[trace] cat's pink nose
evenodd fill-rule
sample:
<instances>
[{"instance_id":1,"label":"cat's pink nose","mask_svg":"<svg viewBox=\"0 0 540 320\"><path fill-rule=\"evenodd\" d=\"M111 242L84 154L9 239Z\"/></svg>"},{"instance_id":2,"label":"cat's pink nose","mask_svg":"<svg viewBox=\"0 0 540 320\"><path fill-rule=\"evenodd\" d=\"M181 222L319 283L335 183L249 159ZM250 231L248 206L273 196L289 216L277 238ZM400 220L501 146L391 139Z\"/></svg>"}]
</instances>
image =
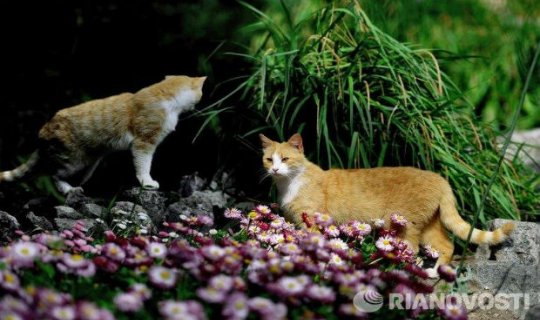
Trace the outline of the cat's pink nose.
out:
<instances>
[{"instance_id":1,"label":"cat's pink nose","mask_svg":"<svg viewBox=\"0 0 540 320\"><path fill-rule=\"evenodd\" d=\"M275 172L273 173L277 173L279 169L280 168L273 168L271 169Z\"/></svg>"}]
</instances>

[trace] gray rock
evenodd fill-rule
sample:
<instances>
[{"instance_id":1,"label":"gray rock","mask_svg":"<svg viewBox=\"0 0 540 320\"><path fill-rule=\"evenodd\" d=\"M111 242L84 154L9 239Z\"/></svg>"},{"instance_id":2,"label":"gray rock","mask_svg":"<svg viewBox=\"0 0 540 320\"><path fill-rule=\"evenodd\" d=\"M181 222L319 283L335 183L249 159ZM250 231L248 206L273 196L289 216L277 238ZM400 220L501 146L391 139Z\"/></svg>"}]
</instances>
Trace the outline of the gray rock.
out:
<instances>
[{"instance_id":1,"label":"gray rock","mask_svg":"<svg viewBox=\"0 0 540 320\"><path fill-rule=\"evenodd\" d=\"M154 190L145 190L141 188L133 188L126 191L122 195L130 201L141 205L148 213L156 225L164 221L165 217L165 208L166 198L163 192L158 191Z\"/></svg>"},{"instance_id":2,"label":"gray rock","mask_svg":"<svg viewBox=\"0 0 540 320\"><path fill-rule=\"evenodd\" d=\"M32 224L36 229L51 231L55 228L53 226L52 224L47 218L40 216L35 215L33 212L29 212L26 216L26 217Z\"/></svg>"},{"instance_id":3,"label":"gray rock","mask_svg":"<svg viewBox=\"0 0 540 320\"><path fill-rule=\"evenodd\" d=\"M491 247L481 244L475 254L475 260L468 264L471 279L469 283L480 290L487 290L493 293L521 293L529 295L531 306L533 307L539 304L540 282L540 224L531 222L523 222L511 221L516 224L516 228L505 243ZM496 219L490 223L493 228L499 227L510 220ZM525 316L526 310L522 306L513 312L521 318Z\"/></svg>"},{"instance_id":4,"label":"gray rock","mask_svg":"<svg viewBox=\"0 0 540 320\"><path fill-rule=\"evenodd\" d=\"M206 180L200 177L199 177L197 172L194 173L190 175L187 175L183 176L180 181L179 194L183 197L188 197L192 195L194 191L201 191L204 187L206 183Z\"/></svg>"},{"instance_id":5,"label":"gray rock","mask_svg":"<svg viewBox=\"0 0 540 320\"><path fill-rule=\"evenodd\" d=\"M170 205L167 209L167 221L172 222L180 220L180 215L190 216L194 215L196 216L203 215L207 215L213 219L214 219L214 215L212 211L195 208L187 206L181 202L177 202Z\"/></svg>"},{"instance_id":6,"label":"gray rock","mask_svg":"<svg viewBox=\"0 0 540 320\"><path fill-rule=\"evenodd\" d=\"M103 218L106 212L106 208L97 204L93 203L87 203L82 205L80 209L79 209L81 214L87 217Z\"/></svg>"},{"instance_id":7,"label":"gray rock","mask_svg":"<svg viewBox=\"0 0 540 320\"><path fill-rule=\"evenodd\" d=\"M77 222L79 221L83 222L85 227L89 229L93 228L95 221L94 219L79 219L59 218L55 218L54 220L58 230L60 231L68 229L72 229Z\"/></svg>"},{"instance_id":8,"label":"gray rock","mask_svg":"<svg viewBox=\"0 0 540 320\"><path fill-rule=\"evenodd\" d=\"M112 215L115 216L127 216L141 212L147 213L147 209L146 211L142 206L134 204L133 202L123 201L119 201L115 203L115 204L110 210Z\"/></svg>"},{"instance_id":9,"label":"gray rock","mask_svg":"<svg viewBox=\"0 0 540 320\"><path fill-rule=\"evenodd\" d=\"M207 190L203 191L194 191L190 197L182 198L177 202L172 204L168 207L168 220L177 221L179 215L183 214L188 216L194 214L198 215L201 214L205 214L210 215L213 219L213 214L214 210L222 210L227 206L228 196L221 191L216 191Z\"/></svg>"},{"instance_id":10,"label":"gray rock","mask_svg":"<svg viewBox=\"0 0 540 320\"><path fill-rule=\"evenodd\" d=\"M511 140L513 143L509 145L506 155L507 158L511 159L517 154L524 163L540 173L540 128L529 130L517 131L512 135ZM501 148L505 138L501 137L497 140Z\"/></svg>"},{"instance_id":11,"label":"gray rock","mask_svg":"<svg viewBox=\"0 0 540 320\"><path fill-rule=\"evenodd\" d=\"M111 208L110 213L114 224L118 223L126 226L131 225L135 225L139 227L143 227L150 232L154 232L154 223L146 210L142 206L126 201L119 201Z\"/></svg>"},{"instance_id":12,"label":"gray rock","mask_svg":"<svg viewBox=\"0 0 540 320\"><path fill-rule=\"evenodd\" d=\"M540 319L540 305L536 305L536 306L531 308L527 313L525 319L526 320L536 320Z\"/></svg>"},{"instance_id":13,"label":"gray rock","mask_svg":"<svg viewBox=\"0 0 540 320\"><path fill-rule=\"evenodd\" d=\"M77 188L74 188L73 190L69 192L66 196L65 205L76 209L80 208L82 205L95 202L92 198L85 196L81 190Z\"/></svg>"},{"instance_id":14,"label":"gray rock","mask_svg":"<svg viewBox=\"0 0 540 320\"><path fill-rule=\"evenodd\" d=\"M74 219L74 220L83 218L83 215L78 212L74 209L68 206L55 206L56 216L60 218L63 218Z\"/></svg>"},{"instance_id":15,"label":"gray rock","mask_svg":"<svg viewBox=\"0 0 540 320\"><path fill-rule=\"evenodd\" d=\"M6 212L2 211L0 211L0 241L4 241L11 237L13 235L16 230L20 228L20 225L16 218L12 216Z\"/></svg>"}]
</instances>

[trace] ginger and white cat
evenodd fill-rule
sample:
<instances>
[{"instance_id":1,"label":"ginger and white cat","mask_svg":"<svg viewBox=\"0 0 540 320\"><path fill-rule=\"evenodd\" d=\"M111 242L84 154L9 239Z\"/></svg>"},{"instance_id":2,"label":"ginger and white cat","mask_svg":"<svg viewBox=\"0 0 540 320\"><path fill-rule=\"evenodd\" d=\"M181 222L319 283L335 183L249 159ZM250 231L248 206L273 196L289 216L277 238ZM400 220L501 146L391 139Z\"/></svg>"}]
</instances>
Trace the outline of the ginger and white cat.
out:
<instances>
[{"instance_id":1,"label":"ginger and white cat","mask_svg":"<svg viewBox=\"0 0 540 320\"><path fill-rule=\"evenodd\" d=\"M65 194L74 188L64 180L85 168L89 168L80 185L88 180L106 152L131 149L137 179L144 188L159 189L159 184L150 176L150 171L154 152L163 139L174 130L180 113L191 110L202 98L202 88L206 77L167 76L163 81L144 88L135 93L124 93L106 98L93 100L58 111L54 117L42 127L39 133L40 146L26 163L11 171L0 172L0 181L11 181L28 173L36 164L40 164L52 174L58 189Z\"/></svg>"},{"instance_id":2,"label":"ginger and white cat","mask_svg":"<svg viewBox=\"0 0 540 320\"><path fill-rule=\"evenodd\" d=\"M400 213L410 222L401 237L408 242L417 253L419 244L429 244L441 254L434 269L429 270L430 276L434 276L437 266L451 262L454 246L446 231L447 228L461 239L467 238L471 225L461 218L456 208L456 202L450 185L444 178L435 173L410 167L385 167L369 169L339 169L323 170L304 157L302 139L299 134L295 134L286 142L281 143L273 141L261 134L260 137L264 152L263 159L264 167L277 185L280 204L285 211L285 218L299 225L302 221L302 213L320 212L330 215L338 224L352 220L369 221L373 218L380 218L389 223L391 213ZM514 228L513 223L507 223L500 228L491 232L473 229L471 243L497 244L504 241Z\"/></svg>"}]
</instances>

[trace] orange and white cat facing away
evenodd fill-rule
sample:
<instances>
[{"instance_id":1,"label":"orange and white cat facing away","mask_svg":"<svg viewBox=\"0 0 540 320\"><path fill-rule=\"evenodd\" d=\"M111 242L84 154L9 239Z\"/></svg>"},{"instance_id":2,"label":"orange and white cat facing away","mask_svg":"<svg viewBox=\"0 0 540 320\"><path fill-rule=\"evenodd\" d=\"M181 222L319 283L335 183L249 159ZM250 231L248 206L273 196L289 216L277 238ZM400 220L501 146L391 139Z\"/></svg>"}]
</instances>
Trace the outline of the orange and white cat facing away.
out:
<instances>
[{"instance_id":1,"label":"orange and white cat facing away","mask_svg":"<svg viewBox=\"0 0 540 320\"><path fill-rule=\"evenodd\" d=\"M435 267L427 271L431 277L436 276L436 270L439 264L448 264L451 260L454 248L453 243L445 230L448 229L462 239L467 238L471 225L461 218L456 208L456 202L451 188L448 182L438 174L410 167L385 167L369 169L339 169L323 170L304 157L302 139L299 134L295 134L286 142L281 143L273 141L261 134L260 137L264 152L263 159L264 167L277 185L280 204L284 210L286 219L297 224L302 223L302 212L310 214L317 212L328 214L339 224L353 220L370 221L374 218L384 219L389 225L389 218L394 212L403 215L409 222L401 237L409 243L412 249L418 252L419 244L429 244L439 252L439 258ZM511 223L507 223L500 228L491 232L473 229L471 241L475 243L498 244L505 240L515 226Z\"/></svg>"},{"instance_id":2,"label":"orange and white cat facing away","mask_svg":"<svg viewBox=\"0 0 540 320\"><path fill-rule=\"evenodd\" d=\"M163 139L171 132L175 130L179 114L193 109L202 97L202 88L206 77L168 76L160 82L144 88L135 93L124 93L106 98L93 100L58 111L54 117L42 127L39 133L40 145L27 162L11 171L0 172L0 181L11 181L25 175L35 166L53 175L57 188L65 194L74 188L64 180L85 168L89 168L81 181L81 186L88 180L103 156L110 151L131 149L137 179L144 188L159 189L159 184L150 176L150 171L154 152Z\"/></svg>"}]
</instances>

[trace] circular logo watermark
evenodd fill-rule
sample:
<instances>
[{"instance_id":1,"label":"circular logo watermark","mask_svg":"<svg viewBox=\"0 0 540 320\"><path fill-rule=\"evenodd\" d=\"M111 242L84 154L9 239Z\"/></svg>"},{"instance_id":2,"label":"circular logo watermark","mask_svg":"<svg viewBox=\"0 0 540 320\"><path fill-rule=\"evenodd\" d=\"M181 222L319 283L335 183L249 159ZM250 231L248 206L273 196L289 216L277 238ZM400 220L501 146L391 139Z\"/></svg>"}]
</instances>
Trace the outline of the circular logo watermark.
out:
<instances>
[{"instance_id":1,"label":"circular logo watermark","mask_svg":"<svg viewBox=\"0 0 540 320\"><path fill-rule=\"evenodd\" d=\"M359 310L366 313L369 313L377 311L383 306L383 296L377 291L373 288L367 288L363 289L354 296L353 301L354 306Z\"/></svg>"}]
</instances>

